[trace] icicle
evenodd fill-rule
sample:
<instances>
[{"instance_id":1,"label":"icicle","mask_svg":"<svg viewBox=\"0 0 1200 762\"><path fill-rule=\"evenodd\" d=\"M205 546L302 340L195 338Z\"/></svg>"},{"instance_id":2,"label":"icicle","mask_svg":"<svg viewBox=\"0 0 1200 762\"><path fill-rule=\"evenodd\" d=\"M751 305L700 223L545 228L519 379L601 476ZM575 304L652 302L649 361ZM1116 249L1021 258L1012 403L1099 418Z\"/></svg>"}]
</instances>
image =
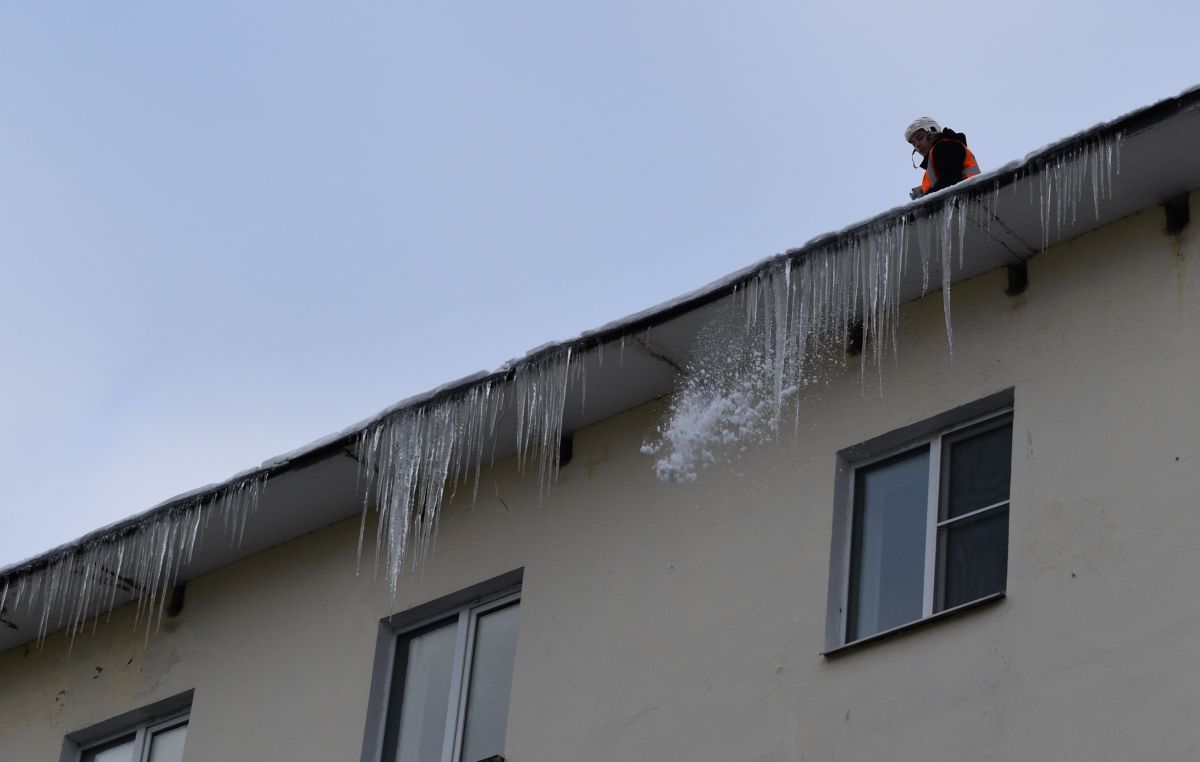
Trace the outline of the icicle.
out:
<instances>
[{"instance_id":1,"label":"icicle","mask_svg":"<svg viewBox=\"0 0 1200 762\"><path fill-rule=\"evenodd\" d=\"M3 582L0 610L22 610L38 616L36 639L39 645L50 632L63 628L72 642L86 621L113 607L123 594L137 600L135 621L146 621L147 635L161 620L161 613L182 568L191 561L193 550L211 512L234 511L240 517L238 525L226 525L226 538L232 543L240 542L245 517L252 512L265 477L257 475L227 486L215 497L191 499L165 509L116 532L61 551L44 561L43 567L31 571L13 570ZM15 592L10 580L16 576ZM127 559L135 560L129 569Z\"/></svg>"},{"instance_id":2,"label":"icicle","mask_svg":"<svg viewBox=\"0 0 1200 762\"><path fill-rule=\"evenodd\" d=\"M487 440L495 441L497 426L507 401L515 407L518 469L524 470L536 460L540 494L557 478L563 415L571 382L584 383L583 363L574 363L570 347L561 352L516 366L510 381L490 380L450 397L427 403L417 408L405 408L368 427L360 436L357 447L369 483L364 493L363 527L372 504L380 514L375 546L393 598L405 568L415 569L432 549L448 484L452 492L467 475L473 476L472 499L477 496Z\"/></svg>"},{"instance_id":3,"label":"icicle","mask_svg":"<svg viewBox=\"0 0 1200 762\"><path fill-rule=\"evenodd\" d=\"M569 383L572 351L568 348L561 354L521 366L515 372L513 383L519 416L523 411L528 423L524 429L518 428L517 443L519 465L523 466L531 450L538 460L539 489L543 490L557 475L562 428L562 419Z\"/></svg>"},{"instance_id":4,"label":"icicle","mask_svg":"<svg viewBox=\"0 0 1200 762\"><path fill-rule=\"evenodd\" d=\"M586 380L586 366L584 362L576 362L571 368L571 376L569 385L578 387L580 391L580 406L579 410L581 415L586 412L587 385ZM598 352L602 350L598 349Z\"/></svg>"},{"instance_id":5,"label":"icicle","mask_svg":"<svg viewBox=\"0 0 1200 762\"><path fill-rule=\"evenodd\" d=\"M930 224L922 224L923 221L919 221L916 225L918 242L921 259L922 271L922 284L921 295L923 296L928 293L930 278L930 271L929 264L932 251L932 237L933 229Z\"/></svg>"},{"instance_id":6,"label":"icicle","mask_svg":"<svg viewBox=\"0 0 1200 762\"><path fill-rule=\"evenodd\" d=\"M942 292L944 317L949 353L953 357L953 331L951 313L952 255L951 230L954 214L954 207L953 203L947 203L939 212L938 232L942 271Z\"/></svg>"},{"instance_id":7,"label":"icicle","mask_svg":"<svg viewBox=\"0 0 1200 762\"><path fill-rule=\"evenodd\" d=\"M1117 132L1113 137L1085 140L1041 167L1039 209L1042 232L1041 250L1047 249L1052 234L1051 225L1053 221L1053 235L1061 235L1065 226L1072 226L1078 221L1078 207L1086 185L1090 184L1095 219L1099 222L1101 200L1112 196L1114 170L1119 175L1119 157L1123 134Z\"/></svg>"}]
</instances>

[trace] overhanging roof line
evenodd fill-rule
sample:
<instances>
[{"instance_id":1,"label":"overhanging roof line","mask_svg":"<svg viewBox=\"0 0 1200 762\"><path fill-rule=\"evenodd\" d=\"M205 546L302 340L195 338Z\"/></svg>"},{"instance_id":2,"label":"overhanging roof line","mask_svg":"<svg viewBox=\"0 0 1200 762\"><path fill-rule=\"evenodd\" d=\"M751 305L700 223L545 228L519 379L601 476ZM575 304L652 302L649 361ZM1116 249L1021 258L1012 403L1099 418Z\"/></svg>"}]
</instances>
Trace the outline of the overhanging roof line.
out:
<instances>
[{"instance_id":1,"label":"overhanging roof line","mask_svg":"<svg viewBox=\"0 0 1200 762\"><path fill-rule=\"evenodd\" d=\"M913 221L938 214L946 205L962 198L980 198L1043 171L1089 142L1141 133L1179 114L1200 109L1200 88L1193 89L1093 127L1031 153L1023 159L916 202L889 210L839 231L814 238L800 248L791 249L739 271L680 298L636 314L570 340L546 345L492 372L477 374L400 403L339 433L237 475L224 482L174 497L151 509L88 534L78 540L0 570L0 581L11 583L19 577L39 571L64 556L98 542L116 542L130 534L147 521L198 502L206 506L219 501L226 491L251 478L268 480L341 451L352 450L366 429L402 412L460 396L485 383L509 383L525 368L560 356L566 352L581 353L652 328L735 293L767 271L786 262L790 264L844 242L869 236L875 231L901 220ZM1009 233L1031 251L1036 251L1005 225Z\"/></svg>"}]
</instances>

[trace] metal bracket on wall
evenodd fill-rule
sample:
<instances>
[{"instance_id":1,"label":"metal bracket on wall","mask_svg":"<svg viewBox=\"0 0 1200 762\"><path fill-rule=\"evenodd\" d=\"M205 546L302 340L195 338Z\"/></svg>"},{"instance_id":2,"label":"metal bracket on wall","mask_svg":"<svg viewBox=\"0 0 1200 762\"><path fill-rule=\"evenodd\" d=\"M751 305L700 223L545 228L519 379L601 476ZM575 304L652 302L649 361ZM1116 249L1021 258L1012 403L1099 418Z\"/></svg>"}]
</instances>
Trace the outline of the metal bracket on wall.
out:
<instances>
[{"instance_id":1,"label":"metal bracket on wall","mask_svg":"<svg viewBox=\"0 0 1200 762\"><path fill-rule=\"evenodd\" d=\"M1167 200L1163 204L1166 217L1166 229L1168 233L1178 235L1188 224L1190 220L1190 194L1184 193Z\"/></svg>"},{"instance_id":2,"label":"metal bracket on wall","mask_svg":"<svg viewBox=\"0 0 1200 762\"><path fill-rule=\"evenodd\" d=\"M166 609L166 613L171 617L176 617L183 612L186 587L186 581L175 586L171 592L169 602Z\"/></svg>"},{"instance_id":3,"label":"metal bracket on wall","mask_svg":"<svg viewBox=\"0 0 1200 762\"><path fill-rule=\"evenodd\" d=\"M856 356L862 353L864 346L864 327L863 322L859 320L850 325L847 332L846 351L847 356Z\"/></svg>"},{"instance_id":4,"label":"metal bracket on wall","mask_svg":"<svg viewBox=\"0 0 1200 762\"><path fill-rule=\"evenodd\" d=\"M1024 292L1028 284L1028 266L1024 261L1019 264L1007 265L1007 282L1006 293L1010 296L1014 296Z\"/></svg>"}]
</instances>

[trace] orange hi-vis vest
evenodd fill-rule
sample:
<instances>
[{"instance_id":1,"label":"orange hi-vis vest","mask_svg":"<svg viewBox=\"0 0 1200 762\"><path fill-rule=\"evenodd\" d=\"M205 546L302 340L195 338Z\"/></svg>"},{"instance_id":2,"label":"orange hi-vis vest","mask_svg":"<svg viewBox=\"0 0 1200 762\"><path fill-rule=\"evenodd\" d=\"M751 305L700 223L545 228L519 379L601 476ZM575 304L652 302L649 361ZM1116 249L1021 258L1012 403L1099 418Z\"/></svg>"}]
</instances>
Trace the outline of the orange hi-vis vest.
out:
<instances>
[{"instance_id":1,"label":"orange hi-vis vest","mask_svg":"<svg viewBox=\"0 0 1200 762\"><path fill-rule=\"evenodd\" d=\"M928 193L938 181L935 164L933 160L933 153L936 148L937 143L930 149L927 159L927 168L924 175L921 186L922 193ZM963 180L980 174L981 170L973 154L966 144L959 141L952 141L962 144L965 154L962 175ZM937 141L940 143L945 141Z\"/></svg>"}]
</instances>

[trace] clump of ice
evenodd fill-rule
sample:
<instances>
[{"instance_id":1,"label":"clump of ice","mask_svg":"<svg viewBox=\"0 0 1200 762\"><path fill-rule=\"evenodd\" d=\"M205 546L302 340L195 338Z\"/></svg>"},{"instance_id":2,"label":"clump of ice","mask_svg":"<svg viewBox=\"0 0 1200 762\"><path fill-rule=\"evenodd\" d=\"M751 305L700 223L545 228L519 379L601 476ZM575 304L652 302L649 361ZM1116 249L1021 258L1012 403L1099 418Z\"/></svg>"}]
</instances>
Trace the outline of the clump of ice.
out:
<instances>
[{"instance_id":1,"label":"clump of ice","mask_svg":"<svg viewBox=\"0 0 1200 762\"><path fill-rule=\"evenodd\" d=\"M761 375L752 374L734 379L732 388L725 389L707 379L682 392L672 404L667 426L659 431L657 440L643 444L641 452L656 456L655 473L660 480L677 483L696 480L699 470L717 461L719 453L731 454L743 451L749 443L765 440L777 431L779 418L772 412L773 404L762 395Z\"/></svg>"},{"instance_id":2,"label":"clump of ice","mask_svg":"<svg viewBox=\"0 0 1200 762\"><path fill-rule=\"evenodd\" d=\"M673 396L664 422L651 440L643 443L642 452L655 457L654 471L660 480L675 483L694 481L702 469L720 460L733 460L750 446L773 438L779 429L782 400L795 396L795 385L776 390L773 363L763 350L745 347L745 336L713 342L687 368L680 387Z\"/></svg>"}]
</instances>

